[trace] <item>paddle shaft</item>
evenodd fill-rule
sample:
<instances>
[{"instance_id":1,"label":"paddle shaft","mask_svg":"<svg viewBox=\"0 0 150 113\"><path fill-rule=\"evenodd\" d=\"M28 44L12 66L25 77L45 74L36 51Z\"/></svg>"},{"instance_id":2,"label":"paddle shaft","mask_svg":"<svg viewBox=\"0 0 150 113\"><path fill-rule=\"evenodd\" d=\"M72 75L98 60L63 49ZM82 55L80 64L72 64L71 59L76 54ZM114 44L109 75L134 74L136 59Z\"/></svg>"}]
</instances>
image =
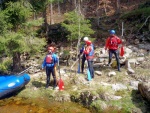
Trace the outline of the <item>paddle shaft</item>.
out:
<instances>
[{"instance_id":1,"label":"paddle shaft","mask_svg":"<svg viewBox=\"0 0 150 113\"><path fill-rule=\"evenodd\" d=\"M29 70L32 66L30 66L30 67L19 73L16 75L19 75Z\"/></svg>"},{"instance_id":2,"label":"paddle shaft","mask_svg":"<svg viewBox=\"0 0 150 113\"><path fill-rule=\"evenodd\" d=\"M59 76L61 78L60 70L60 66L59 57L58 60L58 64Z\"/></svg>"}]
</instances>

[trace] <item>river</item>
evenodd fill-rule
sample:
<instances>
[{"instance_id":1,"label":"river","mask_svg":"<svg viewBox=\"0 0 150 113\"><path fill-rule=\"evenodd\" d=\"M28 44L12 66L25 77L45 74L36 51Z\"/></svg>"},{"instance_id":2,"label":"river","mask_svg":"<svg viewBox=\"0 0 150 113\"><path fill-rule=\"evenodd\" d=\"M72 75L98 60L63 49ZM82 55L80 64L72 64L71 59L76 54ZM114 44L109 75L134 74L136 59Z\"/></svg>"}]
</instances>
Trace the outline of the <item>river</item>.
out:
<instances>
[{"instance_id":1,"label":"river","mask_svg":"<svg viewBox=\"0 0 150 113\"><path fill-rule=\"evenodd\" d=\"M64 103L51 101L47 98L39 98L31 99L15 97L10 97L12 98L4 99L0 100L0 113L92 113L91 111L86 108L83 107L83 106L76 103L70 102L62 102Z\"/></svg>"}]
</instances>

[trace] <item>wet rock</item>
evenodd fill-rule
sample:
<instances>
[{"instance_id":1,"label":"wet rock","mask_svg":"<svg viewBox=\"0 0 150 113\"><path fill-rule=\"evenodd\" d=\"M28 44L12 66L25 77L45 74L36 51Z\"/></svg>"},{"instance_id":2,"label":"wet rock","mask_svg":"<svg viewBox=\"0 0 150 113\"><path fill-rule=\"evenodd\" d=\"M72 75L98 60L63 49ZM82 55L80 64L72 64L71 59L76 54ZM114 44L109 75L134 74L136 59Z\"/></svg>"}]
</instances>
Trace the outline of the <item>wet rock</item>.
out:
<instances>
[{"instance_id":1,"label":"wet rock","mask_svg":"<svg viewBox=\"0 0 150 113\"><path fill-rule=\"evenodd\" d=\"M127 89L127 86L126 86L122 84L116 83L118 84L112 84L112 89L115 91Z\"/></svg>"},{"instance_id":2,"label":"wet rock","mask_svg":"<svg viewBox=\"0 0 150 113\"><path fill-rule=\"evenodd\" d=\"M96 74L100 76L102 75L102 72L100 71L95 71Z\"/></svg>"},{"instance_id":3,"label":"wet rock","mask_svg":"<svg viewBox=\"0 0 150 113\"><path fill-rule=\"evenodd\" d=\"M108 75L109 77L117 75L116 74L116 72L112 71L113 72L109 72Z\"/></svg>"},{"instance_id":4,"label":"wet rock","mask_svg":"<svg viewBox=\"0 0 150 113\"><path fill-rule=\"evenodd\" d=\"M131 88L132 88L136 90L138 89L138 87L139 81L132 81L130 82Z\"/></svg>"},{"instance_id":5,"label":"wet rock","mask_svg":"<svg viewBox=\"0 0 150 113\"><path fill-rule=\"evenodd\" d=\"M128 68L127 71L128 74L134 74L135 72L132 68Z\"/></svg>"}]
</instances>

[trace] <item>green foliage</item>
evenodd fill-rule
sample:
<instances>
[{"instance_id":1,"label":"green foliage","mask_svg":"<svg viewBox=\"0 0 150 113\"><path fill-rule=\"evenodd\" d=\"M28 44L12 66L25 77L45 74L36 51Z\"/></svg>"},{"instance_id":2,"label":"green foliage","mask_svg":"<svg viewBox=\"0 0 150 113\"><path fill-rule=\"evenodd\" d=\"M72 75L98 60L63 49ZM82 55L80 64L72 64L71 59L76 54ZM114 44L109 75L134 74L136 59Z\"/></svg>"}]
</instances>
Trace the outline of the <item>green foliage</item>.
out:
<instances>
[{"instance_id":1,"label":"green foliage","mask_svg":"<svg viewBox=\"0 0 150 113\"><path fill-rule=\"evenodd\" d=\"M0 70L4 72L7 72L9 70L12 63L12 60L8 58L5 58L5 59L1 61L0 66Z\"/></svg>"},{"instance_id":2,"label":"green foliage","mask_svg":"<svg viewBox=\"0 0 150 113\"><path fill-rule=\"evenodd\" d=\"M7 16L7 22L11 24L13 29L16 30L20 27L18 26L22 27L21 26L25 21L26 23L26 21L31 15L32 14L31 9L31 5L27 2L9 2L8 4L7 2L7 7L5 11L5 15Z\"/></svg>"},{"instance_id":3,"label":"green foliage","mask_svg":"<svg viewBox=\"0 0 150 113\"><path fill-rule=\"evenodd\" d=\"M107 92L108 94L108 90L110 94L112 91L111 87L106 87L100 86L97 90L96 92L100 95L102 95L106 93Z\"/></svg>"},{"instance_id":4,"label":"green foliage","mask_svg":"<svg viewBox=\"0 0 150 113\"><path fill-rule=\"evenodd\" d=\"M6 16L7 14L7 18L6 22L10 23L13 27L14 28L18 27L20 28L16 30L18 31L17 33L15 29L14 32L9 32L3 36L2 41L5 40L5 47L6 47L5 50L7 54L11 55L16 52L22 53L25 52L39 52L41 49L46 43L44 39L40 39L35 37L36 33L35 29L33 28L39 26L43 23L43 19L42 18L37 20L28 20L28 19L31 15L32 14L31 9L31 5L27 2L9 2L7 5L7 9L5 11Z\"/></svg>"},{"instance_id":5,"label":"green foliage","mask_svg":"<svg viewBox=\"0 0 150 113\"><path fill-rule=\"evenodd\" d=\"M22 53L24 51L25 45L24 41L23 40L23 35L19 33L11 32L9 33L7 33L3 38L5 39L6 53L9 54L13 55L13 53L18 52Z\"/></svg>"},{"instance_id":6,"label":"green foliage","mask_svg":"<svg viewBox=\"0 0 150 113\"><path fill-rule=\"evenodd\" d=\"M127 112L125 113L130 113L133 108L135 108L135 105L134 105L132 100L130 96L128 96L130 95L126 96L123 98L119 100L113 100L108 103L108 104L112 106L116 106L118 108L122 108L124 112L125 111Z\"/></svg>"},{"instance_id":7,"label":"green foliage","mask_svg":"<svg viewBox=\"0 0 150 113\"><path fill-rule=\"evenodd\" d=\"M3 52L5 49L5 53L7 53L7 55L11 56L16 52L22 53L25 52L33 53L35 54L36 52L40 52L42 49L45 44L46 46L46 42L45 39L40 39L36 37L35 38L31 37L24 36L24 35L20 33L10 32L11 33L7 33L4 37L1 37L1 38L3 42L3 44L5 48L3 48Z\"/></svg>"},{"instance_id":8,"label":"green foliage","mask_svg":"<svg viewBox=\"0 0 150 113\"><path fill-rule=\"evenodd\" d=\"M0 13L0 34L4 34L5 33L7 28L8 28L7 22L5 21L6 17L4 12L2 10Z\"/></svg>"},{"instance_id":9,"label":"green foliage","mask_svg":"<svg viewBox=\"0 0 150 113\"><path fill-rule=\"evenodd\" d=\"M62 3L64 1L62 0L47 0L49 4L50 3L58 3L58 2Z\"/></svg>"},{"instance_id":10,"label":"green foliage","mask_svg":"<svg viewBox=\"0 0 150 113\"><path fill-rule=\"evenodd\" d=\"M94 33L94 32L91 28L90 29L91 25L89 20L85 20L82 15L77 14L75 11L71 11L73 12L66 13L65 16L66 20L65 18L65 22L62 23L62 25L66 30L68 32L67 39L69 40L73 40L71 41L78 39L79 35L79 31L80 33L80 37L86 36L90 36L89 35Z\"/></svg>"},{"instance_id":11,"label":"green foliage","mask_svg":"<svg viewBox=\"0 0 150 113\"><path fill-rule=\"evenodd\" d=\"M1 35L0 37L0 56L3 55L3 54L5 50L5 37L4 39Z\"/></svg>"},{"instance_id":12,"label":"green foliage","mask_svg":"<svg viewBox=\"0 0 150 113\"><path fill-rule=\"evenodd\" d=\"M30 53L34 55L35 54L39 52L41 52L41 51L46 44L46 42L45 38L40 39L36 37L35 38L31 37L26 37L26 42L25 40L26 44L26 47L28 47Z\"/></svg>"},{"instance_id":13,"label":"green foliage","mask_svg":"<svg viewBox=\"0 0 150 113\"><path fill-rule=\"evenodd\" d=\"M35 28L41 25L44 21L44 19L42 18L35 20L30 20L24 23L23 25L23 29L19 29L19 31L29 36L29 34L34 37L35 36L37 36L37 30L34 29L35 26Z\"/></svg>"},{"instance_id":14,"label":"green foliage","mask_svg":"<svg viewBox=\"0 0 150 113\"><path fill-rule=\"evenodd\" d=\"M47 0L32 0L28 1L30 2L32 6L32 10L37 12L42 11L46 8Z\"/></svg>"},{"instance_id":15,"label":"green foliage","mask_svg":"<svg viewBox=\"0 0 150 113\"><path fill-rule=\"evenodd\" d=\"M7 22L7 26L11 26L12 29L7 29L11 27L7 27L6 26L6 31L5 29L1 29L6 32L0 37L1 38L0 43L1 43L0 52L5 52L8 56L13 57L11 56L15 57L15 53L19 53L17 54L20 55L20 53L27 52L35 54L36 52L40 52L46 44L46 43L45 39L40 39L36 37L36 29L43 23L43 19L42 18L38 20L30 20L29 22L29 18L30 18L32 13L31 6L28 2L24 1L19 1L21 2L11 2L7 3L7 8L2 12L4 13L0 13L0 16L1 14L3 18L4 19L0 20L1 28L4 28ZM18 61L20 60L15 60ZM16 62L12 62L14 63ZM12 64L14 65L16 64ZM19 68L19 65L18 66Z\"/></svg>"},{"instance_id":16,"label":"green foliage","mask_svg":"<svg viewBox=\"0 0 150 113\"><path fill-rule=\"evenodd\" d=\"M101 113L103 111L102 107L101 107L104 102L105 104L105 102L100 100L96 100L95 102L94 100L90 106L90 108L95 108L93 109L97 111L95 112Z\"/></svg>"},{"instance_id":17,"label":"green foliage","mask_svg":"<svg viewBox=\"0 0 150 113\"><path fill-rule=\"evenodd\" d=\"M128 28L134 27L132 28L134 28L133 31L135 32L139 30L140 28L141 32L145 31L149 31L149 19L146 23L145 25L144 23L149 16L150 16L150 7L143 7L145 8L140 8L132 11L128 13L122 15L121 18L122 19L126 22L127 22ZM141 30L141 28L143 25L144 24L144 26Z\"/></svg>"},{"instance_id":18,"label":"green foliage","mask_svg":"<svg viewBox=\"0 0 150 113\"><path fill-rule=\"evenodd\" d=\"M147 0L146 2L140 5L139 4L139 8L143 8L150 7L150 0Z\"/></svg>"},{"instance_id":19,"label":"green foliage","mask_svg":"<svg viewBox=\"0 0 150 113\"><path fill-rule=\"evenodd\" d=\"M146 21L143 19L146 19L150 14L150 7L146 8L141 8L128 13L122 15L121 18L122 19L126 20L135 21L139 19L140 18L142 18L143 21Z\"/></svg>"}]
</instances>

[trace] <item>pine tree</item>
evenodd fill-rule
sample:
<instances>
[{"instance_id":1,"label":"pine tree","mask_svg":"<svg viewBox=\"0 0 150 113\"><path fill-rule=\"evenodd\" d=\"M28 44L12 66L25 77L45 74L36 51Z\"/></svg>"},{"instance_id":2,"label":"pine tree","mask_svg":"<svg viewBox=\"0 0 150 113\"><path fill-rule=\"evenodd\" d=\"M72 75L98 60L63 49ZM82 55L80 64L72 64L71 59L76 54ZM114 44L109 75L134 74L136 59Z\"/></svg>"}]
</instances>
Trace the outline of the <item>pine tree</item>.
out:
<instances>
[{"instance_id":1,"label":"pine tree","mask_svg":"<svg viewBox=\"0 0 150 113\"><path fill-rule=\"evenodd\" d=\"M18 71L21 69L21 65L20 60L21 62L20 56L22 53L27 52L34 53L34 54L42 49L45 44L46 46L46 43L44 39L41 39L36 37L36 33L34 29L34 27L41 25L43 23L43 19L37 20L32 20L30 19L32 15L32 6L29 2L20 0L22 1L15 2L11 2L7 3L7 8L3 11L0 13L5 15L5 20L3 20L3 23L7 23L9 26L7 29L7 33L4 34L1 38L0 43L2 43L4 47L0 50L5 52L7 55L8 56L12 57L13 61L13 71ZM1 25L6 26L0 22L0 23Z\"/></svg>"}]
</instances>

